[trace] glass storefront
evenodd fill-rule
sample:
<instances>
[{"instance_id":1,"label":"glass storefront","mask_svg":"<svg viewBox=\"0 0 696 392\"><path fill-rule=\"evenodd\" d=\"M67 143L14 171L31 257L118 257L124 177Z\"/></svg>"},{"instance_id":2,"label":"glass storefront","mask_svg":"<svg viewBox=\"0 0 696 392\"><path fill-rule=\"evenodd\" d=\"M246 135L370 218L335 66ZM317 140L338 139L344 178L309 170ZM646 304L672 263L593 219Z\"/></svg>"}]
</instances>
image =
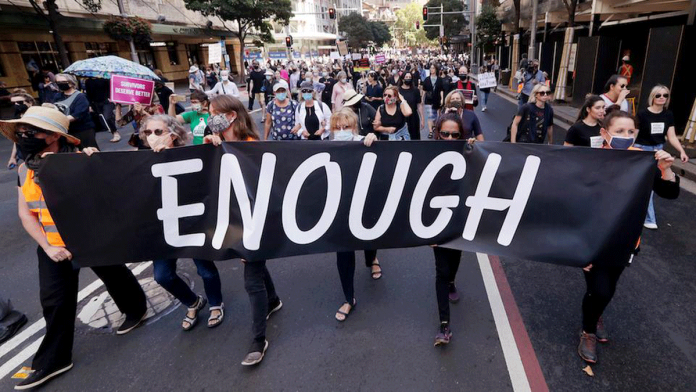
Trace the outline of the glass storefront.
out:
<instances>
[{"instance_id":1,"label":"glass storefront","mask_svg":"<svg viewBox=\"0 0 696 392\"><path fill-rule=\"evenodd\" d=\"M33 41L29 42L17 42L20 53L25 66L30 73L32 70L47 69L55 73L59 69L58 65L60 56L54 43L50 42L38 42Z\"/></svg>"}]
</instances>

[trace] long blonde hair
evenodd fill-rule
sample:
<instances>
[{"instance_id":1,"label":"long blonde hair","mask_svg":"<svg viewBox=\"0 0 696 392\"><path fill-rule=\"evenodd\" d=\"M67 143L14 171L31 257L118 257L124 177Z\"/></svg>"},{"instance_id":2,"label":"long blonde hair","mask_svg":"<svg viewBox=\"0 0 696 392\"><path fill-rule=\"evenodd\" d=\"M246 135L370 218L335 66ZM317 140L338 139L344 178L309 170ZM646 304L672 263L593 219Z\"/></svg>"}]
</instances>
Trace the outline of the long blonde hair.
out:
<instances>
[{"instance_id":1,"label":"long blonde hair","mask_svg":"<svg viewBox=\"0 0 696 392\"><path fill-rule=\"evenodd\" d=\"M671 93L670 92L669 88L661 84L657 84L657 85L653 87L650 93L649 98L649 106L652 106L654 102L656 95L661 91L659 90L664 90L669 94ZM670 102L670 98L667 98L667 100L664 106L665 109L667 109Z\"/></svg>"},{"instance_id":2,"label":"long blonde hair","mask_svg":"<svg viewBox=\"0 0 696 392\"><path fill-rule=\"evenodd\" d=\"M536 96L539 91L543 88L549 88L549 87L542 83L537 83L532 90L529 95L528 103L536 103Z\"/></svg>"}]
</instances>

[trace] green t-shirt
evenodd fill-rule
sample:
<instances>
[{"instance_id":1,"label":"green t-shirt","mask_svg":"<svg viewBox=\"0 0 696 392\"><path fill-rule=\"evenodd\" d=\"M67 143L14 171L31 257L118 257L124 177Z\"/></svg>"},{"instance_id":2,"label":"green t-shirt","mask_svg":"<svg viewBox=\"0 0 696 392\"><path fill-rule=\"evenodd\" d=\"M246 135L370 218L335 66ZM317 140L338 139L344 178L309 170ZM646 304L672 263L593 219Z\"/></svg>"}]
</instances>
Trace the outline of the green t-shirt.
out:
<instances>
[{"instance_id":1,"label":"green t-shirt","mask_svg":"<svg viewBox=\"0 0 696 392\"><path fill-rule=\"evenodd\" d=\"M209 113L199 113L195 111L189 111L181 114L181 115L185 122L190 123L190 128L193 135L193 144L198 145L203 143L204 133L209 115Z\"/></svg>"}]
</instances>

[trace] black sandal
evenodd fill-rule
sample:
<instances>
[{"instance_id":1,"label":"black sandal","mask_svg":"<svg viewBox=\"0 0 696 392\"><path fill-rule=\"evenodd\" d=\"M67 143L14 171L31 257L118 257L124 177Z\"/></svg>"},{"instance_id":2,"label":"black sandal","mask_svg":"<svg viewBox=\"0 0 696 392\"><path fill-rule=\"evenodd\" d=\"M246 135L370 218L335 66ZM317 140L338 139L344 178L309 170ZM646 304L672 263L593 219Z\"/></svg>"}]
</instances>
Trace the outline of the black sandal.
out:
<instances>
[{"instance_id":1,"label":"black sandal","mask_svg":"<svg viewBox=\"0 0 696 392\"><path fill-rule=\"evenodd\" d=\"M371 269L372 280L377 280L381 278L382 276L382 270L378 260L376 258L371 265L370 267ZM374 266L378 266L379 267L379 271L376 271L372 270L373 265Z\"/></svg>"},{"instance_id":2,"label":"black sandal","mask_svg":"<svg viewBox=\"0 0 696 392\"><path fill-rule=\"evenodd\" d=\"M187 313L183 321L184 322L188 323L188 326L182 326L183 331L190 331L196 324L198 320L198 312L204 308L207 302L205 298L199 295L195 304L191 307L187 309ZM188 311L195 311L195 316L192 318L188 317Z\"/></svg>"},{"instance_id":3,"label":"black sandal","mask_svg":"<svg viewBox=\"0 0 696 392\"><path fill-rule=\"evenodd\" d=\"M342 308L345 304L350 306L350 310L347 312L343 312L340 308L337 312L335 317L337 321L341 322L345 321L348 317L349 315L354 309L356 305L356 301L354 298L352 306L350 303L346 302L341 306ZM339 319L339 314L344 316L343 319Z\"/></svg>"}]
</instances>

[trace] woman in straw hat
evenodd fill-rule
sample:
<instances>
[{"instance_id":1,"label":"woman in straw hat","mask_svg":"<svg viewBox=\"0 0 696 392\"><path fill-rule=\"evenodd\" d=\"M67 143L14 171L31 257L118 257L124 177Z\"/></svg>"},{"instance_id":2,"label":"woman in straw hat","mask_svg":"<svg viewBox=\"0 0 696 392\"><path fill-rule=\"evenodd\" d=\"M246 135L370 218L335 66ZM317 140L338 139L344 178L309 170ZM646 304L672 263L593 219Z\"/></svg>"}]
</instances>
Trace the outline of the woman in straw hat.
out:
<instances>
[{"instance_id":1,"label":"woman in straw hat","mask_svg":"<svg viewBox=\"0 0 696 392\"><path fill-rule=\"evenodd\" d=\"M75 269L70 261L73 256L64 243L46 206L37 169L43 165L43 159L47 154L76 152L81 140L67 133L70 123L67 116L54 109L34 106L29 108L21 119L0 121L0 132L16 144L25 157L25 163L19 166L18 206L20 221L27 232L38 244L40 299L46 326L46 333L34 357L32 364L33 372L14 388L20 390L36 387L72 368L72 347L76 313L79 269ZM125 334L139 325L147 314L145 295L136 278L125 265L91 267L95 273L104 283L109 293L126 317L125 322L117 329L117 334ZM98 150L88 147L83 152L90 155Z\"/></svg>"}]
</instances>

